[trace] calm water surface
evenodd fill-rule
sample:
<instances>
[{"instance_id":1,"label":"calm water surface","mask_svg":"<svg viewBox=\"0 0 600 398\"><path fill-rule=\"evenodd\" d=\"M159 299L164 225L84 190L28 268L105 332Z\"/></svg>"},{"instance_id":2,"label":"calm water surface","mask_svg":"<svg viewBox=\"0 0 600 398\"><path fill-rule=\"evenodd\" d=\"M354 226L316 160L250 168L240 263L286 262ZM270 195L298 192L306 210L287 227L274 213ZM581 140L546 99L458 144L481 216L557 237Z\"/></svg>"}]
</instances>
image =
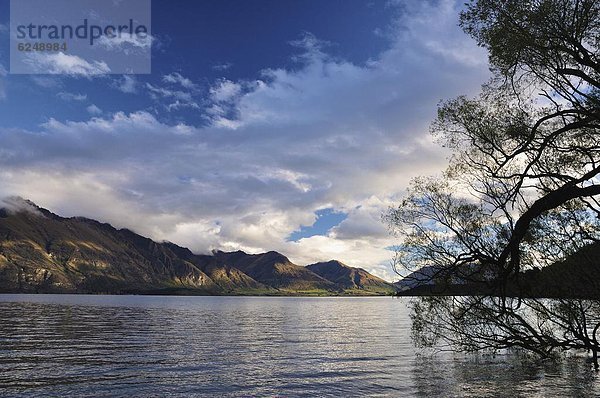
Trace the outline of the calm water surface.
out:
<instances>
[{"instance_id":1,"label":"calm water surface","mask_svg":"<svg viewBox=\"0 0 600 398\"><path fill-rule=\"evenodd\" d=\"M529 397L600 396L600 380L583 359L575 358L556 364L524 364L513 357L465 357L448 354L418 355L410 341L410 325L405 300L388 298L279 298L6 295L0 295L0 396L63 397L71 396L84 397L124 396L133 397L215 397L294 396L455 397Z\"/></svg>"}]
</instances>

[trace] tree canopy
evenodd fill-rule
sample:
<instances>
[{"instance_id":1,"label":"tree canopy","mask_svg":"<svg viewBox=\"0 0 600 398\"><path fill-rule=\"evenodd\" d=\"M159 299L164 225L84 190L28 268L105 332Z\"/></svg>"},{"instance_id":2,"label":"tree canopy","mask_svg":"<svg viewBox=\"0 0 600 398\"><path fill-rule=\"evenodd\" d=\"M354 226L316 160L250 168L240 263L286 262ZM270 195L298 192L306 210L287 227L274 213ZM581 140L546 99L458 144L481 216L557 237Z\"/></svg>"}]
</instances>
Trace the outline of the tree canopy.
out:
<instances>
[{"instance_id":1,"label":"tree canopy","mask_svg":"<svg viewBox=\"0 0 600 398\"><path fill-rule=\"evenodd\" d=\"M442 339L468 350L520 347L548 356L558 350L582 348L592 351L595 359L600 346L596 335L600 327L599 304L592 300L577 300L567 297L551 301L533 297L529 287L518 283L524 271L546 267L566 259L600 240L600 70L598 49L600 42L600 2L592 0L474 0L467 4L460 16L460 27L488 51L492 77L477 98L460 97L442 103L431 129L439 143L452 151L449 168L440 176L415 178L404 201L385 216L401 239L396 257L396 266L416 270L428 267L435 270L434 278L460 278L461 283L485 282L489 289L477 297L430 297L419 300L414 304L413 329L418 341L426 345Z\"/></svg>"}]
</instances>

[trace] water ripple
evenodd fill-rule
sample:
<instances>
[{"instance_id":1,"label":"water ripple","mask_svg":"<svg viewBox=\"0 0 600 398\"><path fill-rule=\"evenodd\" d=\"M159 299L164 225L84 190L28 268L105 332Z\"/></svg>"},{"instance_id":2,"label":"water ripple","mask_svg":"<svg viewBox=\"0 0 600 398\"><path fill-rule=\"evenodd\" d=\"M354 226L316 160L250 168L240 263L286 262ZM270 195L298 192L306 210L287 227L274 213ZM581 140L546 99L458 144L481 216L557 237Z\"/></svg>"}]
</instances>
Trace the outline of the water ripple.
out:
<instances>
[{"instance_id":1,"label":"water ripple","mask_svg":"<svg viewBox=\"0 0 600 398\"><path fill-rule=\"evenodd\" d=\"M599 396L598 379L585 362L578 359L557 364L525 365L510 357L465 357L447 354L431 357L416 354L409 337L410 327L405 301L391 298L280 298L95 296L56 296L0 295L0 396L5 397L113 397L175 397L324 396L423 397L488 396L503 397Z\"/></svg>"}]
</instances>

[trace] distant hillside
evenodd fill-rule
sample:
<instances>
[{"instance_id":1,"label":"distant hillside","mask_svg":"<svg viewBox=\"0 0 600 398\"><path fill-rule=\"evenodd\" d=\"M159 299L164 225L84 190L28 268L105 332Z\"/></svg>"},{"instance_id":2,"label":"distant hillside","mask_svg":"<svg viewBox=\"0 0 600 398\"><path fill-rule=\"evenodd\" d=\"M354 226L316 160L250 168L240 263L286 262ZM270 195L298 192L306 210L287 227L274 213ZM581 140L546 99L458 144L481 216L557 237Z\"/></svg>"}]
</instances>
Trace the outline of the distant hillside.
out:
<instances>
[{"instance_id":1,"label":"distant hillside","mask_svg":"<svg viewBox=\"0 0 600 398\"><path fill-rule=\"evenodd\" d=\"M550 298L565 298L600 299L600 242L585 247L564 260L542 268L530 269L509 280L506 286L506 294L512 296ZM484 282L468 281L462 281L458 278L454 277L450 283L447 278L433 279L430 276L435 274L431 268L427 267L395 283L399 295L413 296L428 295L456 295L495 294L493 285Z\"/></svg>"},{"instance_id":2,"label":"distant hillside","mask_svg":"<svg viewBox=\"0 0 600 398\"><path fill-rule=\"evenodd\" d=\"M190 250L171 243L158 243L125 229L116 229L110 225L81 217L63 218L20 198L10 198L0 202L0 292L57 293L83 293L196 294L207 295L242 294L263 295L300 294L340 294L347 291L347 284L330 279L289 261L285 256L275 252L253 255L242 252L226 253L217 251L213 256L193 254ZM369 284L357 285L356 293L380 294L384 292L368 289ZM366 279L379 279L363 271Z\"/></svg>"},{"instance_id":3,"label":"distant hillside","mask_svg":"<svg viewBox=\"0 0 600 398\"><path fill-rule=\"evenodd\" d=\"M321 277L305 267L294 264L287 258L281 254L273 251L267 253L254 255L247 254L241 251L229 253L219 252L214 253L215 258L223 264L226 264L236 268L255 279L275 288L287 291L295 291L299 292L306 291L325 290L336 291L341 288L331 281Z\"/></svg>"},{"instance_id":4,"label":"distant hillside","mask_svg":"<svg viewBox=\"0 0 600 398\"><path fill-rule=\"evenodd\" d=\"M406 276L400 280L394 283L394 285L399 292L408 291L415 288L424 286L433 285L435 276L440 272L434 266L427 266L413 272Z\"/></svg>"},{"instance_id":5,"label":"distant hillside","mask_svg":"<svg viewBox=\"0 0 600 398\"><path fill-rule=\"evenodd\" d=\"M589 298L600 299L600 243L595 243L587 246L562 261L540 269L529 270L521 274L519 280L519 287L533 296L540 297L550 297Z\"/></svg>"},{"instance_id":6,"label":"distant hillside","mask_svg":"<svg viewBox=\"0 0 600 398\"><path fill-rule=\"evenodd\" d=\"M391 284L378 277L372 275L363 269L350 267L336 260L318 263L306 266L309 270L341 287L346 291L361 291L372 292L382 294L391 294L396 290Z\"/></svg>"}]
</instances>

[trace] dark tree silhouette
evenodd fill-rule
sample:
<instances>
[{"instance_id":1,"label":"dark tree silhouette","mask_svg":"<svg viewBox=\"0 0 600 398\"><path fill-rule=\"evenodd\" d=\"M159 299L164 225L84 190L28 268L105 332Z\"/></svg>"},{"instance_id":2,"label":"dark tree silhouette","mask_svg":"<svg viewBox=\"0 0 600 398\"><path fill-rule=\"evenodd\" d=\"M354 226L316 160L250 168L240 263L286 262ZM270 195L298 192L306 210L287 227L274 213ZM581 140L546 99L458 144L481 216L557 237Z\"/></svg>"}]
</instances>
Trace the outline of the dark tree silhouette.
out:
<instances>
[{"instance_id":1,"label":"dark tree silhouette","mask_svg":"<svg viewBox=\"0 0 600 398\"><path fill-rule=\"evenodd\" d=\"M415 270L427 268L436 280L485 283L486 287L475 297L427 297L414 302L413 330L419 344L427 345L442 339L466 350L493 349L520 347L547 357L563 349L586 349L591 351L597 368L598 332L600 325L600 305L597 301L566 298L554 300L532 298L531 287L518 283L524 271L546 267L566 259L600 240L600 75L599 55L600 33L600 3L596 0L554 0L516 1L479 0L470 2L460 16L460 26L488 51L493 78L475 99L460 97L442 104L431 130L440 143L453 151L450 165L442 176L418 178L413 182L406 198L400 206L389 211L386 218L401 240L395 260L396 266Z\"/></svg>"}]
</instances>

